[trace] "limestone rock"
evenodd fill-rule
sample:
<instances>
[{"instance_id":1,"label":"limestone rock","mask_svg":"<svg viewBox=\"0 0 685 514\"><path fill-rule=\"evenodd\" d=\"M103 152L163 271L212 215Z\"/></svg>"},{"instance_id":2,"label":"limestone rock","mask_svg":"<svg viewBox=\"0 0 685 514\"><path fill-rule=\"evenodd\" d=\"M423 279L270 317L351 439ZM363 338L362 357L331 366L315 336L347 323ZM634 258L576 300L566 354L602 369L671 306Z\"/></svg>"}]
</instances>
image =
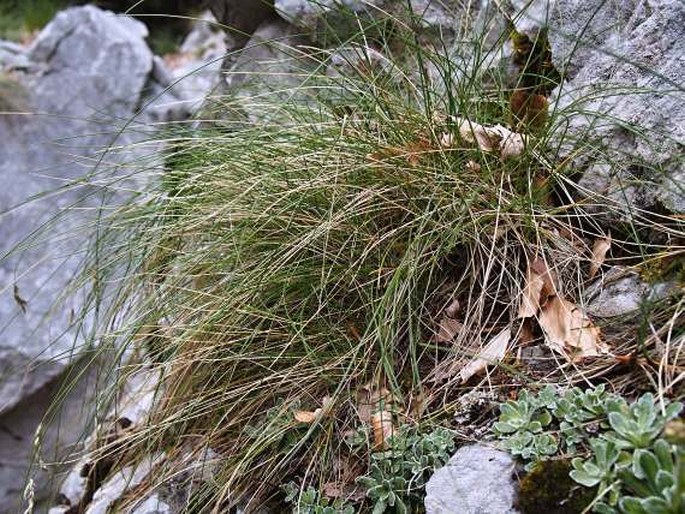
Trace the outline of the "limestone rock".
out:
<instances>
[{"instance_id":1,"label":"limestone rock","mask_svg":"<svg viewBox=\"0 0 685 514\"><path fill-rule=\"evenodd\" d=\"M554 94L556 110L566 119L558 128L569 140L587 140L596 151L574 160L575 168L586 170L579 186L587 192L602 194L613 200L628 220L635 209L656 210L664 209L679 213L685 212L685 160L682 155L685 144L685 49L685 4L678 0L602 2L595 0L536 0L519 19L519 29L534 33L536 28L547 28L554 63L567 80ZM570 154L572 144L561 153Z\"/></svg>"},{"instance_id":2,"label":"limestone rock","mask_svg":"<svg viewBox=\"0 0 685 514\"><path fill-rule=\"evenodd\" d=\"M591 315L602 318L608 318L637 312L644 301L658 301L678 292L678 284L665 282L652 284L643 281L637 273L627 271L621 267L615 266L589 287L585 294L587 312Z\"/></svg>"},{"instance_id":3,"label":"limestone rock","mask_svg":"<svg viewBox=\"0 0 685 514\"><path fill-rule=\"evenodd\" d=\"M253 35L248 44L240 53L234 64L225 75L225 89L227 93L246 100L243 104L247 106L243 115L254 121L262 119L264 115L259 106L260 99L252 100L258 95L282 95L291 96L308 78L311 72L318 64L309 54L311 42L299 34L299 30L282 20L265 21Z\"/></svg>"},{"instance_id":4,"label":"limestone rock","mask_svg":"<svg viewBox=\"0 0 685 514\"><path fill-rule=\"evenodd\" d=\"M513 506L516 495L517 482L514 476L516 464L512 456L504 452L480 445L471 445L460 448L452 457L446 465L435 472L426 485L425 505L427 514L513 514L517 512Z\"/></svg>"},{"instance_id":5,"label":"limestone rock","mask_svg":"<svg viewBox=\"0 0 685 514\"><path fill-rule=\"evenodd\" d=\"M77 253L84 243L84 234L91 223L93 208L103 200L90 185L71 183L99 161L102 150L113 144L127 144L142 136L119 131L125 121L133 117L141 103L153 64L153 57L144 40L147 29L139 22L91 7L63 10L40 34L28 52L32 64L30 72L14 74L13 78L24 91L32 114L0 116L0 174L5 185L1 190L0 256L14 248L13 253L0 262L0 329L0 413L10 408L57 376L80 350L80 339L73 318L81 305L79 298L67 298L66 284L77 274L81 258ZM131 153L116 155L110 153L97 171L100 178L135 156ZM50 230L54 237L50 243L25 238L51 220L53 224ZM77 215L55 216L69 206L84 207ZM23 240L26 246L15 248Z\"/></svg>"},{"instance_id":6,"label":"limestone rock","mask_svg":"<svg viewBox=\"0 0 685 514\"><path fill-rule=\"evenodd\" d=\"M131 514L172 514L171 508L159 498L156 494L149 497L131 511Z\"/></svg>"},{"instance_id":7,"label":"limestone rock","mask_svg":"<svg viewBox=\"0 0 685 514\"><path fill-rule=\"evenodd\" d=\"M4 70L23 69L28 68L30 64L25 47L15 42L0 40L0 70Z\"/></svg>"},{"instance_id":8,"label":"limestone rock","mask_svg":"<svg viewBox=\"0 0 685 514\"><path fill-rule=\"evenodd\" d=\"M221 75L222 61L229 49L223 32L211 12L206 12L196 22L179 49L179 54L184 57L177 66L170 66L170 72L175 88L184 99L186 108L193 114L200 109L208 95L212 95L220 83Z\"/></svg>"},{"instance_id":9,"label":"limestone rock","mask_svg":"<svg viewBox=\"0 0 685 514\"><path fill-rule=\"evenodd\" d=\"M121 498L126 491L133 489L142 483L153 471L156 466L163 462L164 458L163 454L148 456L135 466L128 466L110 476L104 484L95 493L92 501L86 510L84 514L108 514L111 505Z\"/></svg>"},{"instance_id":10,"label":"limestone rock","mask_svg":"<svg viewBox=\"0 0 685 514\"><path fill-rule=\"evenodd\" d=\"M16 507L29 466L34 433L53 396L47 389L58 387L54 382L90 348L84 346L84 334L90 329L90 317L78 318L85 301L85 290L69 285L80 272L88 235L94 225L99 208L113 208L130 198L128 191L141 190L148 178L142 174L123 180L131 163L147 163L150 170L159 164L159 143L142 143L154 133L148 122L168 120L177 116L178 95L170 94L160 103L151 102L151 92L169 88L158 82L164 74L145 41L148 29L138 21L90 6L62 10L28 48L5 44L0 45L0 77L23 107L0 115L0 175L4 184L0 191L0 425L9 438L0 442L0 514L19 512ZM78 439L89 422L88 403L94 391L77 387L66 401L82 409L62 422L57 435L46 425L42 426L50 462ZM36 480L37 500L45 495L46 480ZM100 187L117 179L114 188Z\"/></svg>"}]
</instances>

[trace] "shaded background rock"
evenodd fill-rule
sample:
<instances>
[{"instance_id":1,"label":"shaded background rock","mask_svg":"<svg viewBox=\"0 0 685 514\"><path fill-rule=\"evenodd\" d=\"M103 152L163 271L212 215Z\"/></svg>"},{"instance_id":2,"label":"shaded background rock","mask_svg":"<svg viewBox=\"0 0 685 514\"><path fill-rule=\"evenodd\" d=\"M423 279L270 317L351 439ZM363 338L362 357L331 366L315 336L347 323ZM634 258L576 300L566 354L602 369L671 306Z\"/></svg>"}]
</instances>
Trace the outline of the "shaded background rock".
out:
<instances>
[{"instance_id":1,"label":"shaded background rock","mask_svg":"<svg viewBox=\"0 0 685 514\"><path fill-rule=\"evenodd\" d=\"M261 24L267 20L275 17L274 0L210 0L209 8L217 21L230 36L231 40L228 45L230 49L242 48Z\"/></svg>"}]
</instances>

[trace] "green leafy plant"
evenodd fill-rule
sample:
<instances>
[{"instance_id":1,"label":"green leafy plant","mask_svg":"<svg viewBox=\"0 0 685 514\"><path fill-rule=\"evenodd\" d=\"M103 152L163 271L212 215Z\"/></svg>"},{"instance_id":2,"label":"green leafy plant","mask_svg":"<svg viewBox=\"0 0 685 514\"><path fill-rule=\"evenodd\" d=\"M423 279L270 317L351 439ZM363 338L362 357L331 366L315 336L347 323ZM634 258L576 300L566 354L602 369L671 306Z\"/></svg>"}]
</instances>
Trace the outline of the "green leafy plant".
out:
<instances>
[{"instance_id":1,"label":"green leafy plant","mask_svg":"<svg viewBox=\"0 0 685 514\"><path fill-rule=\"evenodd\" d=\"M342 499L338 498L331 500L322 495L313 486L308 486L305 490L301 490L295 483L291 481L281 487L286 494L285 501L293 505L292 512L299 514L353 514L355 511L354 507L346 503Z\"/></svg>"},{"instance_id":2,"label":"green leafy plant","mask_svg":"<svg viewBox=\"0 0 685 514\"><path fill-rule=\"evenodd\" d=\"M619 503L620 510L626 514L681 513L685 510L685 468L682 449L674 451L674 446L664 440L659 440L654 443L652 450L639 449L634 451L631 472L625 472L623 478L626 488L632 494L621 499Z\"/></svg>"},{"instance_id":3,"label":"green leafy plant","mask_svg":"<svg viewBox=\"0 0 685 514\"><path fill-rule=\"evenodd\" d=\"M664 402L661 407L650 392L631 403L608 391L602 386L585 390L574 387L557 396L549 385L536 396L523 390L517 400L502 404L500 417L493 429L501 441L501 446L527 461L529 470L535 463L561 452L575 456L569 475L576 483L589 488L597 488L597 498L593 505L594 512L635 514L652 513L682 513L684 507L685 481L681 460L683 448L682 441L667 442L662 436L667 423L677 417L682 409L682 404Z\"/></svg>"},{"instance_id":4,"label":"green leafy plant","mask_svg":"<svg viewBox=\"0 0 685 514\"><path fill-rule=\"evenodd\" d=\"M621 449L632 449L649 448L663 430L666 422L676 417L682 408L681 403L674 403L666 406L663 414L660 413L651 393L647 393L636 402L629 406L624 403L607 415L612 430L603 436L612 441Z\"/></svg>"},{"instance_id":5,"label":"green leafy plant","mask_svg":"<svg viewBox=\"0 0 685 514\"><path fill-rule=\"evenodd\" d=\"M441 467L449 460L454 448L454 435L448 430L439 427L427 434L420 434L416 428L404 425L400 428L397 434L388 439L389 450L371 453L369 472L356 481L365 488L367 498L373 503L373 514L380 514L392 507L396 513L409 512L422 504L426 480L435 469Z\"/></svg>"},{"instance_id":6,"label":"green leafy plant","mask_svg":"<svg viewBox=\"0 0 685 514\"><path fill-rule=\"evenodd\" d=\"M561 436L567 446L568 450L572 452L576 446L601 429L607 427L606 415L608 410L613 410L615 404L620 403L621 399L617 396L607 392L603 384L595 388L586 390L575 388L569 388L554 404L553 415L560 420L559 427Z\"/></svg>"},{"instance_id":7,"label":"green leafy plant","mask_svg":"<svg viewBox=\"0 0 685 514\"><path fill-rule=\"evenodd\" d=\"M549 387L545 389L539 396L533 396L528 391L522 390L517 401L510 401L499 406L501 413L499 421L495 423L493 429L503 440L502 447L514 455L520 456L526 460L537 460L545 456L554 455L558 449L558 443L556 439L543 431L552 421L552 415L545 400L553 390Z\"/></svg>"}]
</instances>

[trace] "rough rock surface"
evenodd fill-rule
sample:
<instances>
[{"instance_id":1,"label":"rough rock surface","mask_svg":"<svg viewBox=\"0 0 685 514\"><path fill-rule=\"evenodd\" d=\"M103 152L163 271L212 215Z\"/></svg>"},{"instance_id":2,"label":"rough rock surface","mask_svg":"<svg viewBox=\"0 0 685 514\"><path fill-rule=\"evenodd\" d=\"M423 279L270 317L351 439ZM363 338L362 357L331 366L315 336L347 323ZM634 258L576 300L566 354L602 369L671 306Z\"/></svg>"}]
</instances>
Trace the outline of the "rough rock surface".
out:
<instances>
[{"instance_id":1,"label":"rough rock surface","mask_svg":"<svg viewBox=\"0 0 685 514\"><path fill-rule=\"evenodd\" d=\"M173 77L146 45L147 28L138 21L89 6L69 9L58 14L29 47L2 42L0 46L0 175L4 184L0 191L0 424L3 435L0 439L0 513L14 513L30 461L33 434L43 414L32 407L47 408L52 395L45 392L85 350L74 315L82 307L83 295L67 289L67 284L81 269L86 234L91 231L98 208L116 206L128 196L121 190L140 188L147 179L140 176L107 189L98 186L127 172L128 163L158 165L159 145L139 143L151 135L149 124L184 118L188 112L183 94L170 87ZM87 404L89 391L78 388L69 400L69 419L62 421L59 434L46 434L45 454L52 460L80 437L89 418ZM44 236L30 238L31 234L48 223L49 243ZM36 482L36 501L42 498L46 484ZM79 208L66 214L63 210L72 206ZM88 173L89 179L74 182ZM88 319L81 329L88 330Z\"/></svg>"},{"instance_id":2,"label":"rough rock surface","mask_svg":"<svg viewBox=\"0 0 685 514\"><path fill-rule=\"evenodd\" d=\"M156 494L149 497L140 504L134 507L131 514L171 514L172 512L170 506L165 503Z\"/></svg>"},{"instance_id":3,"label":"rough rock surface","mask_svg":"<svg viewBox=\"0 0 685 514\"><path fill-rule=\"evenodd\" d=\"M315 31L321 29L321 24L327 23L327 16L340 11L351 11L363 15L368 15L385 4L388 0L344 0L340 1L334 0L313 1L311 0L275 0L274 4L276 11L283 19L296 26L311 31ZM339 30L342 28L336 25L334 30Z\"/></svg>"},{"instance_id":4,"label":"rough rock surface","mask_svg":"<svg viewBox=\"0 0 685 514\"><path fill-rule=\"evenodd\" d=\"M311 44L307 39L299 35L299 30L282 20L277 19L264 22L253 35L225 76L226 88L227 92L238 96L252 98L261 93L280 92L276 94L293 94L285 89L294 90L307 79L317 62L309 57L308 50ZM259 119L261 114L257 101L247 116L253 120Z\"/></svg>"},{"instance_id":5,"label":"rough rock surface","mask_svg":"<svg viewBox=\"0 0 685 514\"><path fill-rule=\"evenodd\" d=\"M0 254L4 254L69 205L93 208L100 200L91 186L71 184L96 163L102 149L113 143L132 142L132 136L125 134L117 139L117 127L133 116L141 100L153 66L153 57L145 42L146 26L129 18L118 17L90 6L63 11L44 29L28 51L29 71L11 75L24 92L32 114L0 116L0 175L5 185L0 191ZM81 257L73 252L84 242L81 235L92 218L84 210L77 216L64 216L50 230L55 237L49 245L30 241L27 246L0 263L0 283L3 287L0 302L1 333L0 338L0 412L9 409L59 374L77 350L76 329L71 326L72 309L78 311L79 301L72 299L52 312L65 290L65 285L77 271ZM132 155L107 156L107 165L99 169L104 174L112 161L125 162ZM59 193L46 193L61 188ZM50 314L49 324L43 321Z\"/></svg>"},{"instance_id":6,"label":"rough rock surface","mask_svg":"<svg viewBox=\"0 0 685 514\"><path fill-rule=\"evenodd\" d=\"M569 126L560 127L579 138L588 138L600 151L589 159L577 159L576 165L586 169L580 187L613 199L628 212L636 208L651 210L662 208L675 212L685 212L685 93L685 4L679 0L631 0L599 3L595 0L536 0L519 22L519 29L531 33L538 27L547 27L555 67L564 73L567 80L556 92L556 109L564 110L569 119Z\"/></svg>"},{"instance_id":7,"label":"rough rock surface","mask_svg":"<svg viewBox=\"0 0 685 514\"><path fill-rule=\"evenodd\" d=\"M658 301L678 292L678 286L674 283L658 283L650 284L642 280L638 274L619 267L612 267L601 279L597 281L585 292L586 310L591 315L603 318L608 318L637 312L644 301Z\"/></svg>"},{"instance_id":8,"label":"rough rock surface","mask_svg":"<svg viewBox=\"0 0 685 514\"><path fill-rule=\"evenodd\" d=\"M194 113L198 111L204 103L208 95L212 95L221 81L220 73L223 59L229 49L223 32L214 17L209 11L201 16L183 42L179 50L179 54L184 57L178 66L170 66L175 88L186 101L188 110Z\"/></svg>"},{"instance_id":9,"label":"rough rock surface","mask_svg":"<svg viewBox=\"0 0 685 514\"><path fill-rule=\"evenodd\" d=\"M508 453L479 445L471 445L460 448L452 457L446 465L435 472L426 485L425 505L427 514L513 514L517 512L513 506L516 495L516 481L515 477L516 463Z\"/></svg>"}]
</instances>

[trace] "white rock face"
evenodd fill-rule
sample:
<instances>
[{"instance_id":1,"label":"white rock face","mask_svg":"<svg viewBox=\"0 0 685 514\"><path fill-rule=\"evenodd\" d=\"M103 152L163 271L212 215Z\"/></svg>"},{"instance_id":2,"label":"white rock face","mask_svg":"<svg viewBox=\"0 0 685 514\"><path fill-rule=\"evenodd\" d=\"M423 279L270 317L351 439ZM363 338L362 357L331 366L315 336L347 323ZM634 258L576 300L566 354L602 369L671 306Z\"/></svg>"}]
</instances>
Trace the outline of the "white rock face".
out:
<instances>
[{"instance_id":1,"label":"white rock face","mask_svg":"<svg viewBox=\"0 0 685 514\"><path fill-rule=\"evenodd\" d=\"M519 18L519 29L533 34L535 27L547 27L555 67L565 74L567 81L554 94L557 101L555 108L563 110L569 118L569 125L559 128L579 138L588 138L599 147L611 164L578 159L577 167L587 169L579 185L588 190L605 195L625 207L627 217L631 209L640 208L652 210L661 206L673 212L685 213L685 160L683 156L685 135L685 4L678 0L599 2L595 0L574 0L554 1L536 0L525 14Z\"/></svg>"},{"instance_id":2,"label":"white rock face","mask_svg":"<svg viewBox=\"0 0 685 514\"><path fill-rule=\"evenodd\" d=\"M119 471L115 472L95 493L92 501L86 510L84 514L107 514L112 504L119 500L126 491L133 489L140 484L153 472L154 468L164 460L164 454L149 456L136 466L128 466Z\"/></svg>"},{"instance_id":3,"label":"white rock face","mask_svg":"<svg viewBox=\"0 0 685 514\"><path fill-rule=\"evenodd\" d=\"M134 508L131 514L171 514L172 512L170 506L165 503L155 494L147 499L142 503Z\"/></svg>"},{"instance_id":4,"label":"white rock face","mask_svg":"<svg viewBox=\"0 0 685 514\"><path fill-rule=\"evenodd\" d=\"M637 315L642 303L662 300L672 295L682 294L677 284L665 282L651 284L643 281L637 273L628 271L620 267L616 266L609 269L604 275L588 288L584 295L587 311L590 315L602 318L608 318L630 314Z\"/></svg>"},{"instance_id":5,"label":"white rock face","mask_svg":"<svg viewBox=\"0 0 685 514\"><path fill-rule=\"evenodd\" d=\"M273 94L291 96L296 89L309 78L310 73L319 64L309 56L310 41L300 35L300 30L279 19L275 19L264 22L255 32L230 69L225 75L225 86L228 93L247 99L251 109L244 114L254 121L259 120L264 121L264 114L259 107L259 94Z\"/></svg>"},{"instance_id":6,"label":"white rock face","mask_svg":"<svg viewBox=\"0 0 685 514\"><path fill-rule=\"evenodd\" d=\"M514 475L516 464L512 456L505 452L479 445L471 445L460 448L452 457L446 465L436 471L426 485L425 505L427 514L517 514L513 506L515 500L517 483Z\"/></svg>"},{"instance_id":7,"label":"white rock face","mask_svg":"<svg viewBox=\"0 0 685 514\"><path fill-rule=\"evenodd\" d=\"M82 299L69 297L61 306L58 301L67 296L66 284L77 272L81 258L77 253L84 243L84 234L93 221L93 209L102 198L90 186L70 184L96 163L100 152L111 144L124 144L135 139L129 132L118 137L117 128L132 117L142 99L153 65L153 57L144 39L148 32L142 23L91 7L63 10L41 33L27 53L30 64L29 71L11 75L26 96L30 115L0 116L0 173L4 186L0 191L1 221L0 226L0 255L4 255L71 204L84 208L79 214L60 218L49 231L54 236L49 244L30 241L0 262L0 367L0 413L9 409L60 374L66 364L79 353L81 343L71 319L80 307ZM106 158L99 173L111 170L112 164L125 162L134 155L111 155ZM47 193L60 188L60 193Z\"/></svg>"},{"instance_id":8,"label":"white rock face","mask_svg":"<svg viewBox=\"0 0 685 514\"><path fill-rule=\"evenodd\" d=\"M277 13L285 20L299 27L311 30L318 28L318 24L322 22L326 14L336 10L346 10L360 13L366 11L372 10L376 7L382 6L388 0L324 0L320 1L312 0L275 0L275 8Z\"/></svg>"},{"instance_id":9,"label":"white rock face","mask_svg":"<svg viewBox=\"0 0 685 514\"><path fill-rule=\"evenodd\" d=\"M34 433L55 392L52 382L63 374L70 364L79 361L85 350L81 330L88 330L89 320L80 328L75 318L85 299L83 291L70 291L67 284L82 270L83 251L100 207L112 208L128 198L125 188L140 189L148 178L139 175L110 189L97 187L130 172L129 165L158 167L160 145L140 143L154 133L149 124L182 118L188 114L184 100L194 101L199 94L195 87L194 97L185 97L183 91L169 90L173 77L147 47L147 27L138 21L90 6L64 10L49 23L29 48L0 41L0 174L0 391L0 514L20 512L18 504L30 462ZM47 431L44 449L47 460L52 461L80 437L91 418L88 405L95 388L77 388L69 400L68 419L61 420L58 434ZM43 237L25 240L34 231L53 220ZM36 480L37 501L45 495L46 480ZM89 172L91 179L73 183ZM64 209L77 207L65 216ZM102 153L112 146L120 149Z\"/></svg>"},{"instance_id":10,"label":"white rock face","mask_svg":"<svg viewBox=\"0 0 685 514\"><path fill-rule=\"evenodd\" d=\"M203 104L208 95L212 95L219 84L221 79L220 73L223 59L228 51L228 47L224 33L211 13L207 12L202 15L184 41L179 50L181 54L187 57L179 66L171 69L171 74L175 83L174 87L187 101L187 107L190 112L197 112Z\"/></svg>"}]
</instances>

